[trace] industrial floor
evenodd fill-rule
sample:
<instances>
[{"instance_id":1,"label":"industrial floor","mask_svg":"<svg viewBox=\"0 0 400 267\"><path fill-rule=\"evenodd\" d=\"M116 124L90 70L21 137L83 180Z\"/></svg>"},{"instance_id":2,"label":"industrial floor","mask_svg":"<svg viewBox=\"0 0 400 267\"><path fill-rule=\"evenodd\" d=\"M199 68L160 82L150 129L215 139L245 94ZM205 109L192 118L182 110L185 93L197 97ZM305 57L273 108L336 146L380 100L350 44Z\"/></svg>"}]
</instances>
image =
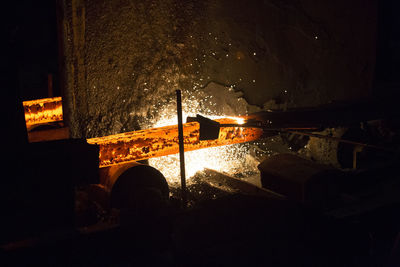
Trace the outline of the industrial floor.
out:
<instances>
[{"instance_id":1,"label":"industrial floor","mask_svg":"<svg viewBox=\"0 0 400 267\"><path fill-rule=\"evenodd\" d=\"M31 240L9 247L7 251L1 251L2 266L192 266L397 266L399 255L395 255L395 239L399 224L398 214L400 204L394 204L350 218L336 219L289 201L227 192L198 181L189 186L189 202L192 206L184 211L179 206L179 201L172 196L170 205L165 213L159 216L147 215L119 224L113 225L105 223L77 230L60 230L41 237L40 241Z\"/></svg>"}]
</instances>

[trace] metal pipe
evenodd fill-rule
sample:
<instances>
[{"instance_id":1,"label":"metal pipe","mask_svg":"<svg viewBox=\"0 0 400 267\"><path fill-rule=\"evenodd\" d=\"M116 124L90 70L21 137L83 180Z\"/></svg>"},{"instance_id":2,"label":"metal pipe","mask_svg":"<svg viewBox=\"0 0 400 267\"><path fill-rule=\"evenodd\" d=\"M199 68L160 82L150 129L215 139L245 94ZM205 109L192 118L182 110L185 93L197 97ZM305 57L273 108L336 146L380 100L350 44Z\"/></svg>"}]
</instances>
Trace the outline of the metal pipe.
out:
<instances>
[{"instance_id":1,"label":"metal pipe","mask_svg":"<svg viewBox=\"0 0 400 267\"><path fill-rule=\"evenodd\" d=\"M392 152L394 152L394 150L379 146L367 144L362 143L354 141L342 139L337 137L330 136L318 134L303 132L294 131L286 130L281 130L282 132L286 132L294 134L312 137L324 139L331 140L343 143L345 143L361 147L365 147Z\"/></svg>"},{"instance_id":2,"label":"metal pipe","mask_svg":"<svg viewBox=\"0 0 400 267\"><path fill-rule=\"evenodd\" d=\"M182 107L181 92L180 90L176 90L177 100L177 104L178 126L178 131L179 147L180 169L181 182L182 198L182 207L186 207L187 200L186 187L185 167L184 152L184 143L182 115Z\"/></svg>"}]
</instances>

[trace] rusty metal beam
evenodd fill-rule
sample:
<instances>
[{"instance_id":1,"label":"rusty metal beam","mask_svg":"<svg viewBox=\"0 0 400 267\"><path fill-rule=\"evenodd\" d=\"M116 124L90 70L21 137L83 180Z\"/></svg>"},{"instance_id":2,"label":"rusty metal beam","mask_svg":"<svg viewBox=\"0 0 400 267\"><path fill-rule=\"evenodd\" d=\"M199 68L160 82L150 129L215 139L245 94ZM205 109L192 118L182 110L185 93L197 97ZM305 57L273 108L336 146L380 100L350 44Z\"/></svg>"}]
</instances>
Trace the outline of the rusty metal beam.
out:
<instances>
[{"instance_id":1,"label":"rusty metal beam","mask_svg":"<svg viewBox=\"0 0 400 267\"><path fill-rule=\"evenodd\" d=\"M100 167L104 167L156 157L179 153L178 133L178 129L177 125L169 126L123 133L109 136L87 139L88 144L97 144L100 148ZM192 122L183 124L184 147L186 152L199 149L247 142L256 140L262 136L262 129L256 128L232 127L225 127L220 130L219 139L199 141L199 123L195 122ZM236 123L235 119L226 119L215 120L221 123L228 124Z\"/></svg>"},{"instance_id":2,"label":"rusty metal beam","mask_svg":"<svg viewBox=\"0 0 400 267\"><path fill-rule=\"evenodd\" d=\"M24 101L23 104L25 116L26 126L28 130L34 126L47 123L54 122L63 121L62 102L62 97L54 97L52 98L48 98L26 101Z\"/></svg>"}]
</instances>

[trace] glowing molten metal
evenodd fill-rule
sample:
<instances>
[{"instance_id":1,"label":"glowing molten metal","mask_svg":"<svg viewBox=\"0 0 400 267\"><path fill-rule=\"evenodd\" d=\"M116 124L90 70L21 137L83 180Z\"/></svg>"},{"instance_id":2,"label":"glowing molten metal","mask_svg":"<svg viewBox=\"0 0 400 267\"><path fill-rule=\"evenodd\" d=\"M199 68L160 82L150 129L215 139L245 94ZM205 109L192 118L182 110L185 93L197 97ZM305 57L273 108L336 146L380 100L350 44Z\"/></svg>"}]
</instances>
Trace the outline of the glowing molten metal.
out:
<instances>
[{"instance_id":1,"label":"glowing molten metal","mask_svg":"<svg viewBox=\"0 0 400 267\"><path fill-rule=\"evenodd\" d=\"M53 98L48 98L28 101L24 101L23 104L25 116L26 126L28 130L33 126L47 123L52 122L61 121L63 120L62 103L62 97L55 97Z\"/></svg>"},{"instance_id":2,"label":"glowing molten metal","mask_svg":"<svg viewBox=\"0 0 400 267\"><path fill-rule=\"evenodd\" d=\"M104 167L131 162L147 159L152 159L150 163L162 170L165 175L173 177L177 176L174 172L176 168L173 165L179 161L173 156L179 152L178 139L178 125L166 126L177 123L173 119L166 119L161 121L160 127L143 130L124 133L102 137L87 139L87 142L91 144L98 144L100 147L100 167ZM243 153L245 153L245 148L230 146L226 148L220 147L226 145L243 143L256 140L262 136L262 130L258 128L251 128L239 127L244 123L245 119L236 117L229 117L215 120L222 124L237 124L237 127L221 127L218 139L201 141L199 139L199 123L195 122L187 123L183 125L185 151L192 151L187 155L188 177L192 176L196 171L201 170L205 167L217 169L215 165L224 169L235 168L234 159L243 157ZM62 105L62 101L61 97L50 98L27 101L23 101L27 130L31 129L35 126L52 122L58 122L63 120ZM192 116L197 113L193 113L197 108L197 104L193 107L189 107ZM166 114L171 114L175 110L167 110ZM194 151L192 150L202 149L201 151ZM161 157L169 155L171 157ZM203 149L208 148L212 150Z\"/></svg>"},{"instance_id":3,"label":"glowing molten metal","mask_svg":"<svg viewBox=\"0 0 400 267\"><path fill-rule=\"evenodd\" d=\"M179 153L178 138L178 128L176 124L172 126L168 126L124 133L102 137L87 139L87 143L100 145L100 167L104 167L124 163L168 155ZM221 146L252 141L261 137L262 133L262 129L254 128L234 127L222 127L218 139L201 141L199 139L199 123L195 122L190 122L183 125L185 151L190 151L205 148ZM238 124L238 120L226 118L215 120L223 124Z\"/></svg>"}]
</instances>

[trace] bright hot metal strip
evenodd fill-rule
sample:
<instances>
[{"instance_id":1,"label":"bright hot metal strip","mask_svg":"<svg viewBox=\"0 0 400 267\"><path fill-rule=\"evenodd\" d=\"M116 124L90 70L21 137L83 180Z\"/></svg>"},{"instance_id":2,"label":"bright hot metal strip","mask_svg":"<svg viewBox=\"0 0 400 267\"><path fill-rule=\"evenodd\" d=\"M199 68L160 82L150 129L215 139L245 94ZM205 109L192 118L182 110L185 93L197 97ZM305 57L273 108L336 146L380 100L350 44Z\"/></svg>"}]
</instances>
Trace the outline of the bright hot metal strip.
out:
<instances>
[{"instance_id":1,"label":"bright hot metal strip","mask_svg":"<svg viewBox=\"0 0 400 267\"><path fill-rule=\"evenodd\" d=\"M62 121L63 120L62 103L62 97L54 97L52 98L48 98L26 101L24 101L23 104L25 116L26 125L27 129L29 129L36 125L44 124L46 123Z\"/></svg>"},{"instance_id":2,"label":"bright hot metal strip","mask_svg":"<svg viewBox=\"0 0 400 267\"><path fill-rule=\"evenodd\" d=\"M172 126L168 126L124 133L102 137L87 139L88 144L97 144L100 148L100 167L105 167L118 164L136 161L178 153L179 152L178 137L178 128L176 124ZM199 123L195 122L191 122L183 124L184 146L186 151L190 151L199 149L247 142L256 140L262 136L262 129L256 128L234 127L221 127L218 139L199 141ZM236 119L216 119L220 124L228 124L237 123Z\"/></svg>"}]
</instances>

